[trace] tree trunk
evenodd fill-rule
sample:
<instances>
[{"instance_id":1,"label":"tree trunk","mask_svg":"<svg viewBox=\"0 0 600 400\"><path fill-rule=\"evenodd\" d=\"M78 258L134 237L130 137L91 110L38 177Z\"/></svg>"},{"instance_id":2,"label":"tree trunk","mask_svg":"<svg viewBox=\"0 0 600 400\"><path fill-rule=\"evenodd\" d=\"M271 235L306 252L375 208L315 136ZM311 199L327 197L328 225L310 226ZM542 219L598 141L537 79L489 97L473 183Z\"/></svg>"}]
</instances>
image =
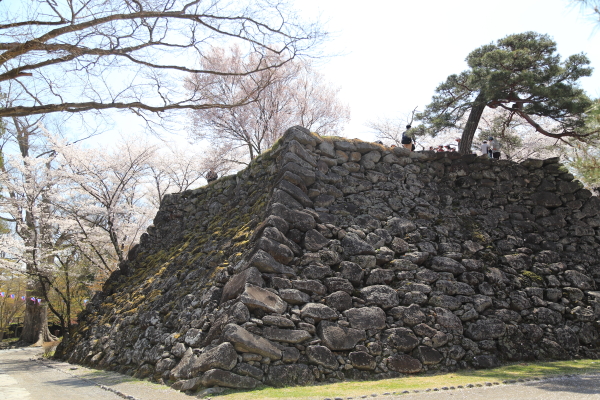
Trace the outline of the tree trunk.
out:
<instances>
[{"instance_id":1,"label":"tree trunk","mask_svg":"<svg viewBox=\"0 0 600 400\"><path fill-rule=\"evenodd\" d=\"M474 136L483 112L487 104L485 97L481 91L474 101L466 124L463 132L459 148L459 152L463 155L471 153L471 148Z\"/></svg>"},{"instance_id":2,"label":"tree trunk","mask_svg":"<svg viewBox=\"0 0 600 400\"><path fill-rule=\"evenodd\" d=\"M23 330L21 334L20 340L27 343L33 343L33 346L41 346L45 342L50 342L58 340L58 339L50 333L48 326L48 311L47 306L37 304L29 298L27 298L24 320L23 326Z\"/></svg>"}]
</instances>

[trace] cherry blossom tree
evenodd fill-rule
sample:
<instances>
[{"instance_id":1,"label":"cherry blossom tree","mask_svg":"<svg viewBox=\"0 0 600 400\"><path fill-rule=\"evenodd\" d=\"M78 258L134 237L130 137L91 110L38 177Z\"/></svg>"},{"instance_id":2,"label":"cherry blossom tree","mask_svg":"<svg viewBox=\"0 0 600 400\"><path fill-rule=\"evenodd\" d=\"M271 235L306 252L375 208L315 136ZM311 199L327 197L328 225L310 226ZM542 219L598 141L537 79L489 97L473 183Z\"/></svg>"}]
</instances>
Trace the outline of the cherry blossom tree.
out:
<instances>
[{"instance_id":1,"label":"cherry blossom tree","mask_svg":"<svg viewBox=\"0 0 600 400\"><path fill-rule=\"evenodd\" d=\"M22 129L27 124L19 124L16 133L20 152L9 155L4 162L0 176L0 184L2 191L0 206L3 220L12 224L14 228L14 234L0 235L0 246L6 255L0 261L2 267L19 272L25 272L29 277L26 299L26 306L22 339L27 342L41 344L42 342L57 340L50 333L47 326L47 305L39 303L36 299L47 296L46 278L52 271L51 261L68 234L60 228L61 216L57 213L53 201L61 185L60 180L52 167L55 155L41 150L37 156L32 157L32 141L33 129Z\"/></svg>"},{"instance_id":2,"label":"cherry blossom tree","mask_svg":"<svg viewBox=\"0 0 600 400\"><path fill-rule=\"evenodd\" d=\"M290 126L299 125L323 135L340 135L342 126L350 119L349 107L338 100L339 88L333 87L324 80L323 76L316 72L308 62L299 60L285 61L280 54L271 52L266 55L260 53L244 54L240 48L235 46L227 50L220 48L215 48L203 55L202 64L204 68L221 71L221 75L190 74L186 79L185 86L190 93L202 93L202 97L216 103L241 103L252 99L248 104L234 108L214 108L191 111L192 129L191 133L201 139L205 139L215 147L226 145L233 149L244 148L250 161L271 146ZM283 64L279 69L266 69L256 74L249 75L244 73L260 63L266 64ZM261 90L256 92L258 86Z\"/></svg>"},{"instance_id":3,"label":"cherry blossom tree","mask_svg":"<svg viewBox=\"0 0 600 400\"><path fill-rule=\"evenodd\" d=\"M200 67L196 63L212 46L235 43L247 52L266 54L270 52L278 54L279 58L264 58L238 74L252 75L283 66L290 60L309 54L326 36L318 22L306 22L300 19L288 0L214 0L210 1L190 0L155 1L151 0L4 0L0 25L0 92L7 95L6 101L0 109L0 118L57 113L77 113L102 110L129 110L150 122L161 123L166 112L190 109L228 108L246 104L252 97L240 98L238 102L218 102L205 98L203 93L181 90L181 78L190 73L211 76L223 75L222 71Z\"/></svg>"}]
</instances>

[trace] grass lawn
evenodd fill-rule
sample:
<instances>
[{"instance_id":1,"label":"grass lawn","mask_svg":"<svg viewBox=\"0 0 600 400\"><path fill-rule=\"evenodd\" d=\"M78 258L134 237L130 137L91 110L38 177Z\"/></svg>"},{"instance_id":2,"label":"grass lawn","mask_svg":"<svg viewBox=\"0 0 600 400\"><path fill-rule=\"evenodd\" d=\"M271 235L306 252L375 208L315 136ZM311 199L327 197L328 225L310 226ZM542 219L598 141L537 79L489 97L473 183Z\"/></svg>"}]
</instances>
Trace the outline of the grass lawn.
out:
<instances>
[{"instance_id":1,"label":"grass lawn","mask_svg":"<svg viewBox=\"0 0 600 400\"><path fill-rule=\"evenodd\" d=\"M349 382L300 387L292 387L279 389L271 388L263 388L250 391L233 391L229 390L220 394L210 394L211 398L221 400L285 399L322 399L326 397L355 397L363 395L379 394L419 389L436 388L473 384L481 384L528 378L540 378L571 374L600 373L600 360L572 360L568 361L543 362L535 363L518 363L487 370L468 370L436 375L423 375L394 379L371 381Z\"/></svg>"}]
</instances>

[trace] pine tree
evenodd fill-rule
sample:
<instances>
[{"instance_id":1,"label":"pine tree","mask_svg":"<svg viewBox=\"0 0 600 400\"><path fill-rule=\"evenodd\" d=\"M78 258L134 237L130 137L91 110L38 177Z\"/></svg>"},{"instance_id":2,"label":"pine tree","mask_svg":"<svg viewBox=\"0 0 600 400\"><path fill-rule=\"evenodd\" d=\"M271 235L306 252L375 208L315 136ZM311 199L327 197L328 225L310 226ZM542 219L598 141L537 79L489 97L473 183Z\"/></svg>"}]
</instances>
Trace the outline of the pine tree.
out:
<instances>
[{"instance_id":1,"label":"pine tree","mask_svg":"<svg viewBox=\"0 0 600 400\"><path fill-rule=\"evenodd\" d=\"M473 138L485 107L508 110L508 115L518 117L528 123L540 134L558 139L573 138L583 139L590 135L585 122L585 112L593 103L578 85L579 78L592 75L588 58L583 54L572 55L563 61L556 51L556 43L547 35L531 32L510 35L475 50L467 56L466 60L470 68L462 73L450 75L447 80L438 86L431 102L417 118L423 122L422 130L434 135L445 129L464 126L459 152L464 154L470 151ZM552 128L544 128L538 122L538 118L545 118L553 122ZM464 117L468 112L468 118L464 124Z\"/></svg>"}]
</instances>

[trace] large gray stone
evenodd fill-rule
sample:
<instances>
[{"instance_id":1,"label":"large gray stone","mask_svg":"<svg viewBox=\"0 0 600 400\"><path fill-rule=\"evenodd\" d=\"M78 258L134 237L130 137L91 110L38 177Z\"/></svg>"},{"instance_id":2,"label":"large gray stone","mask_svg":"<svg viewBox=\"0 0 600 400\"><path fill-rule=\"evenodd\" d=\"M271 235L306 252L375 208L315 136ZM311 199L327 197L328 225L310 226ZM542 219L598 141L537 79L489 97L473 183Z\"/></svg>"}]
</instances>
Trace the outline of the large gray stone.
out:
<instances>
[{"instance_id":1,"label":"large gray stone","mask_svg":"<svg viewBox=\"0 0 600 400\"><path fill-rule=\"evenodd\" d=\"M353 367L360 370L374 370L376 367L376 358L364 351L358 351L356 352L350 352L349 357L350 361Z\"/></svg>"},{"instance_id":2,"label":"large gray stone","mask_svg":"<svg viewBox=\"0 0 600 400\"><path fill-rule=\"evenodd\" d=\"M442 353L428 346L418 346L412 354L417 357L424 365L432 365L440 363L442 361L443 357Z\"/></svg>"},{"instance_id":3,"label":"large gray stone","mask_svg":"<svg viewBox=\"0 0 600 400\"><path fill-rule=\"evenodd\" d=\"M282 329L270 327L263 328L263 337L270 340L282 342L295 344L300 343L312 337L307 331L303 330L294 330Z\"/></svg>"},{"instance_id":4,"label":"large gray stone","mask_svg":"<svg viewBox=\"0 0 600 400\"><path fill-rule=\"evenodd\" d=\"M399 300L397 292L392 288L388 286L382 285L373 285L364 288L360 290L362 296L368 305L377 305L385 309L391 308L399 305Z\"/></svg>"},{"instance_id":5,"label":"large gray stone","mask_svg":"<svg viewBox=\"0 0 600 400\"><path fill-rule=\"evenodd\" d=\"M349 294L352 294L354 290L354 287L347 279L338 277L333 277L325 279L325 284L328 288L329 292L344 291Z\"/></svg>"},{"instance_id":6,"label":"large gray stone","mask_svg":"<svg viewBox=\"0 0 600 400\"><path fill-rule=\"evenodd\" d=\"M462 264L457 261L447 257L438 256L433 258L431 268L432 270L440 272L449 272L455 275L458 275L466 271L466 268Z\"/></svg>"},{"instance_id":7,"label":"large gray stone","mask_svg":"<svg viewBox=\"0 0 600 400\"><path fill-rule=\"evenodd\" d=\"M294 276L295 274L293 269L282 264L275 260L273 256L259 248L250 260L250 265L256 267L260 272L269 273L280 274L288 276Z\"/></svg>"},{"instance_id":8,"label":"large gray stone","mask_svg":"<svg viewBox=\"0 0 600 400\"><path fill-rule=\"evenodd\" d=\"M285 365L270 366L268 373L265 379L265 384L276 387L285 387L297 385L307 385L314 382L314 376L307 365L303 364L291 364Z\"/></svg>"},{"instance_id":9,"label":"large gray stone","mask_svg":"<svg viewBox=\"0 0 600 400\"><path fill-rule=\"evenodd\" d=\"M363 240L355 233L349 232L344 237L341 241L341 243L344 249L344 254L349 256L358 255L375 255L375 250L372 245Z\"/></svg>"},{"instance_id":10,"label":"large gray stone","mask_svg":"<svg viewBox=\"0 0 600 400\"><path fill-rule=\"evenodd\" d=\"M316 177L315 171L311 168L307 168L296 162L292 160L288 159L285 163L281 169L281 173L290 172L300 177L305 185L308 186L312 185L315 181Z\"/></svg>"},{"instance_id":11,"label":"large gray stone","mask_svg":"<svg viewBox=\"0 0 600 400\"><path fill-rule=\"evenodd\" d=\"M221 297L221 304L237 297L244 291L246 283L249 283L260 287L264 287L264 281L262 275L258 269L254 267L250 267L234 276L230 278L224 287Z\"/></svg>"},{"instance_id":12,"label":"large gray stone","mask_svg":"<svg viewBox=\"0 0 600 400\"><path fill-rule=\"evenodd\" d=\"M545 324L553 326L558 325L562 320L562 316L557 312L545 307L540 307L538 308L534 308L533 313L534 318L537 323L541 324Z\"/></svg>"},{"instance_id":13,"label":"large gray stone","mask_svg":"<svg viewBox=\"0 0 600 400\"><path fill-rule=\"evenodd\" d=\"M274 360L282 359L282 352L275 345L268 340L264 338L249 332L244 328L234 324L228 324L223 331L223 339L232 343L238 352L247 353L255 353Z\"/></svg>"},{"instance_id":14,"label":"large gray stone","mask_svg":"<svg viewBox=\"0 0 600 400\"><path fill-rule=\"evenodd\" d=\"M295 326L294 322L287 318L279 315L268 315L264 317L263 316L262 320L265 325L267 325L285 328L294 328Z\"/></svg>"},{"instance_id":15,"label":"large gray stone","mask_svg":"<svg viewBox=\"0 0 600 400\"><path fill-rule=\"evenodd\" d=\"M262 380L264 373L261 369L252 365L245 363L238 363L232 372L239 375L248 376L258 380Z\"/></svg>"},{"instance_id":16,"label":"large gray stone","mask_svg":"<svg viewBox=\"0 0 600 400\"><path fill-rule=\"evenodd\" d=\"M538 205L543 207L552 208L560 207L562 204L560 197L554 193L550 192L535 192L530 198Z\"/></svg>"},{"instance_id":17,"label":"large gray stone","mask_svg":"<svg viewBox=\"0 0 600 400\"><path fill-rule=\"evenodd\" d=\"M309 229L306 233L304 237L304 246L306 250L313 252L320 250L324 247L329 243L329 239L325 238L321 233L314 229Z\"/></svg>"},{"instance_id":18,"label":"large gray stone","mask_svg":"<svg viewBox=\"0 0 600 400\"><path fill-rule=\"evenodd\" d=\"M228 342L225 342L199 355L193 362L191 368L192 374L196 374L198 372L204 372L213 369L217 369L230 370L234 368L237 363L237 353L232 344Z\"/></svg>"},{"instance_id":19,"label":"large gray stone","mask_svg":"<svg viewBox=\"0 0 600 400\"><path fill-rule=\"evenodd\" d=\"M307 303L301 310L301 314L300 314L302 318L308 317L312 318L316 321L337 319L338 315L336 311L329 307L323 304L319 303Z\"/></svg>"},{"instance_id":20,"label":"large gray stone","mask_svg":"<svg viewBox=\"0 0 600 400\"><path fill-rule=\"evenodd\" d=\"M240 297L240 301L250 309L260 309L271 313L282 314L287 308L287 304L276 294L266 289L255 286L250 284L246 284L244 292Z\"/></svg>"},{"instance_id":21,"label":"large gray stone","mask_svg":"<svg viewBox=\"0 0 600 400\"><path fill-rule=\"evenodd\" d=\"M286 264L292 261L294 257L293 251L286 245L266 237L261 237L257 242L257 247L265 251L271 255L276 261L281 263Z\"/></svg>"},{"instance_id":22,"label":"large gray stone","mask_svg":"<svg viewBox=\"0 0 600 400\"><path fill-rule=\"evenodd\" d=\"M201 382L202 386L207 387L219 386L237 389L253 389L261 382L251 377L238 375L229 371L226 371L218 369L211 369L205 373L201 378Z\"/></svg>"},{"instance_id":23,"label":"large gray stone","mask_svg":"<svg viewBox=\"0 0 600 400\"><path fill-rule=\"evenodd\" d=\"M293 210L280 203L274 203L271 207L271 213L284 219L290 226L290 228L295 228L303 232L305 232L315 227L316 223L313 216L306 212L299 210Z\"/></svg>"},{"instance_id":24,"label":"large gray stone","mask_svg":"<svg viewBox=\"0 0 600 400\"><path fill-rule=\"evenodd\" d=\"M377 268L371 271L368 277L366 282L366 286L375 285L387 285L391 284L395 277L395 274L393 270Z\"/></svg>"},{"instance_id":25,"label":"large gray stone","mask_svg":"<svg viewBox=\"0 0 600 400\"><path fill-rule=\"evenodd\" d=\"M337 324L327 321L321 321L318 326L317 333L323 344L331 350L335 351L348 350L353 349L356 344L362 340L366 340L366 334L364 330L359 330L340 326Z\"/></svg>"},{"instance_id":26,"label":"large gray stone","mask_svg":"<svg viewBox=\"0 0 600 400\"><path fill-rule=\"evenodd\" d=\"M313 147L323 142L321 138L315 135L311 134L310 130L299 125L297 125L287 129L281 139L285 142L292 141L294 140L304 145L309 145Z\"/></svg>"},{"instance_id":27,"label":"large gray stone","mask_svg":"<svg viewBox=\"0 0 600 400\"><path fill-rule=\"evenodd\" d=\"M327 292L326 287L318 281L309 279L307 280L296 280L292 281L293 288L305 292L313 293L319 295L325 295Z\"/></svg>"},{"instance_id":28,"label":"large gray stone","mask_svg":"<svg viewBox=\"0 0 600 400\"><path fill-rule=\"evenodd\" d=\"M497 319L488 319L486 320L480 320L476 322L469 325L465 331L465 336L476 341L498 338L504 335L506 331L506 325L501 321Z\"/></svg>"},{"instance_id":29,"label":"large gray stone","mask_svg":"<svg viewBox=\"0 0 600 400\"><path fill-rule=\"evenodd\" d=\"M572 270L567 270L564 274L565 278L570 282L576 287L582 290L591 290L595 288L595 284L593 279L591 277L584 274L578 271Z\"/></svg>"},{"instance_id":30,"label":"large gray stone","mask_svg":"<svg viewBox=\"0 0 600 400\"><path fill-rule=\"evenodd\" d=\"M458 310L461 306L461 301L456 298L452 296L444 295L435 295L430 297L428 303L433 306L437 307L446 308L452 310Z\"/></svg>"},{"instance_id":31,"label":"large gray stone","mask_svg":"<svg viewBox=\"0 0 600 400\"><path fill-rule=\"evenodd\" d=\"M394 371L405 374L411 374L420 372L422 368L422 363L417 359L405 354L395 354L387 359L388 368Z\"/></svg>"},{"instance_id":32,"label":"large gray stone","mask_svg":"<svg viewBox=\"0 0 600 400\"><path fill-rule=\"evenodd\" d=\"M390 248L398 254L402 254L406 253L410 251L410 247L408 243L404 240L402 238L396 237L391 241Z\"/></svg>"},{"instance_id":33,"label":"large gray stone","mask_svg":"<svg viewBox=\"0 0 600 400\"><path fill-rule=\"evenodd\" d=\"M407 234L416 230L418 228L413 221L407 219L395 217L389 220L387 224L386 228L392 236L396 236L403 237Z\"/></svg>"},{"instance_id":34,"label":"large gray stone","mask_svg":"<svg viewBox=\"0 0 600 400\"><path fill-rule=\"evenodd\" d=\"M175 380L186 379L191 378L191 368L193 364L197 357L193 353L192 348L188 348L185 352L178 364L171 370L169 376L171 380Z\"/></svg>"},{"instance_id":35,"label":"large gray stone","mask_svg":"<svg viewBox=\"0 0 600 400\"><path fill-rule=\"evenodd\" d=\"M346 261L340 262L340 277L347 279L352 283L357 285L361 283L364 275L364 270L357 264L352 262Z\"/></svg>"},{"instance_id":36,"label":"large gray stone","mask_svg":"<svg viewBox=\"0 0 600 400\"><path fill-rule=\"evenodd\" d=\"M202 377L197 377L192 379L184 380L180 380L174 383L171 386L172 389L182 391L194 391L198 389L201 385L202 381L201 382Z\"/></svg>"},{"instance_id":37,"label":"large gray stone","mask_svg":"<svg viewBox=\"0 0 600 400\"><path fill-rule=\"evenodd\" d=\"M293 363L297 362L300 356L300 353L298 349L294 347L284 347L282 350L283 355L282 356L282 361L285 363Z\"/></svg>"},{"instance_id":38,"label":"large gray stone","mask_svg":"<svg viewBox=\"0 0 600 400\"><path fill-rule=\"evenodd\" d=\"M306 355L310 363L324 366L326 368L333 369L337 369L339 364L334 354L326 347L317 345L318 346L308 346L306 349Z\"/></svg>"},{"instance_id":39,"label":"large gray stone","mask_svg":"<svg viewBox=\"0 0 600 400\"><path fill-rule=\"evenodd\" d=\"M419 344L419 340L410 328L392 328L384 331L383 334L383 339L385 343L389 346L398 350L402 352L408 352L412 350Z\"/></svg>"},{"instance_id":40,"label":"large gray stone","mask_svg":"<svg viewBox=\"0 0 600 400\"><path fill-rule=\"evenodd\" d=\"M306 267L302 270L302 274L305 278L310 279L321 280L329 276L333 275L333 271L331 269L328 265L317 264L313 264Z\"/></svg>"},{"instance_id":41,"label":"large gray stone","mask_svg":"<svg viewBox=\"0 0 600 400\"><path fill-rule=\"evenodd\" d=\"M344 315L347 317L351 327L357 329L382 329L386 327L386 316L384 311L378 307L364 307L360 308L353 308L344 312Z\"/></svg>"},{"instance_id":42,"label":"large gray stone","mask_svg":"<svg viewBox=\"0 0 600 400\"><path fill-rule=\"evenodd\" d=\"M344 311L352 308L352 297L347 293L343 291L337 291L327 296L326 301L326 305L338 311Z\"/></svg>"},{"instance_id":43,"label":"large gray stone","mask_svg":"<svg viewBox=\"0 0 600 400\"><path fill-rule=\"evenodd\" d=\"M403 307L402 313L400 317L402 319L403 323L409 326L413 326L425 322L426 318L425 314L421 311L421 307L417 304L413 304L407 307Z\"/></svg>"},{"instance_id":44,"label":"large gray stone","mask_svg":"<svg viewBox=\"0 0 600 400\"><path fill-rule=\"evenodd\" d=\"M321 152L324 155L331 158L335 158L335 147L333 143L327 141L324 141L320 144L319 144L318 148Z\"/></svg>"},{"instance_id":45,"label":"large gray stone","mask_svg":"<svg viewBox=\"0 0 600 400\"><path fill-rule=\"evenodd\" d=\"M307 151L305 147L300 144L297 140L290 140L288 149L290 151L298 156L308 163L313 167L317 167L317 163L316 156L311 152Z\"/></svg>"},{"instance_id":46,"label":"large gray stone","mask_svg":"<svg viewBox=\"0 0 600 400\"><path fill-rule=\"evenodd\" d=\"M461 320L453 313L449 310L439 307L437 307L434 309L436 317L436 322L450 331L458 333L463 333L463 326Z\"/></svg>"},{"instance_id":47,"label":"large gray stone","mask_svg":"<svg viewBox=\"0 0 600 400\"><path fill-rule=\"evenodd\" d=\"M290 304L295 305L308 303L310 300L310 296L307 294L296 289L280 289L279 292L280 297L285 301Z\"/></svg>"},{"instance_id":48,"label":"large gray stone","mask_svg":"<svg viewBox=\"0 0 600 400\"><path fill-rule=\"evenodd\" d=\"M186 333L184 337L184 343L191 347L199 347L202 342L204 334L203 334L202 330L194 328L190 328Z\"/></svg>"}]
</instances>

